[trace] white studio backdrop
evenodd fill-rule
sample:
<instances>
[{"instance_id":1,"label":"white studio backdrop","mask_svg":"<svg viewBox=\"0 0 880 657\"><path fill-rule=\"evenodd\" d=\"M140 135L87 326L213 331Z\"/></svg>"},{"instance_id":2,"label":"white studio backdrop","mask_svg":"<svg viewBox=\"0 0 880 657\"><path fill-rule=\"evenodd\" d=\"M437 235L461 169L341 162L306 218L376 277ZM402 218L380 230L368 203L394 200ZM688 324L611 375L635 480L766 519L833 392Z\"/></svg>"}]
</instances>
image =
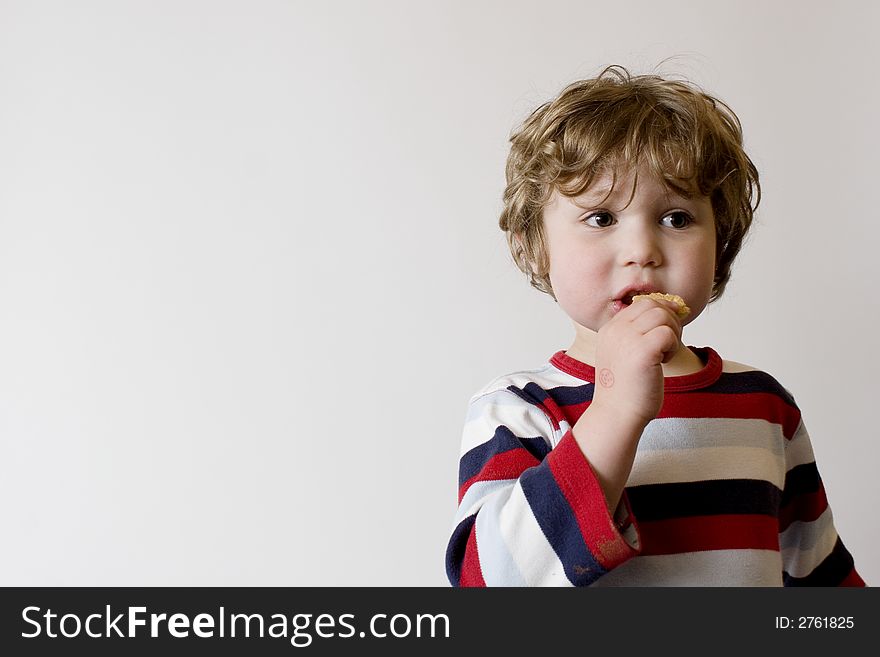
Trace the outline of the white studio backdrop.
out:
<instances>
[{"instance_id":1,"label":"white studio backdrop","mask_svg":"<svg viewBox=\"0 0 880 657\"><path fill-rule=\"evenodd\" d=\"M0 583L5 585L226 586L446 585L443 559L456 501L458 447L467 399L496 375L541 364L573 338L568 319L512 266L498 223L508 135L516 123L574 79L596 75L607 63L687 77L729 103L743 121L747 147L762 174L764 200L725 297L687 328L685 341L770 371L795 395L804 413L839 530L867 583L880 583L876 408L878 306L873 281L880 230L874 196L878 171L877 3L638 1L355 2L58 0L0 2L0 521Z\"/></svg>"}]
</instances>

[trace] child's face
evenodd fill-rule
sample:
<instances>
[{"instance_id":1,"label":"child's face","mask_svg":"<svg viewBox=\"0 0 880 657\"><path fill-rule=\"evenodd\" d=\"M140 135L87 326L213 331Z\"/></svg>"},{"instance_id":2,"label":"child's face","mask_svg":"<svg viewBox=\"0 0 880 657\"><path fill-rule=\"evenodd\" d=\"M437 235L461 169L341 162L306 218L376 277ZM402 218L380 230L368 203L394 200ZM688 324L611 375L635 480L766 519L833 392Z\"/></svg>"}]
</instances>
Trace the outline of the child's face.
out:
<instances>
[{"instance_id":1,"label":"child's face","mask_svg":"<svg viewBox=\"0 0 880 657\"><path fill-rule=\"evenodd\" d=\"M580 326L597 331L626 305L630 304L632 293L640 291L678 294L692 310L683 323L689 323L702 312L711 296L715 269L716 232L711 204L708 197L683 198L669 191L646 171L640 171L638 185L631 203L624 209L632 189L632 173L618 180L613 194L602 203L611 181L610 175L599 177L594 185L582 195L574 198L562 196L555 191L543 214L545 235L550 261L549 275L554 293L561 308Z\"/></svg>"}]
</instances>

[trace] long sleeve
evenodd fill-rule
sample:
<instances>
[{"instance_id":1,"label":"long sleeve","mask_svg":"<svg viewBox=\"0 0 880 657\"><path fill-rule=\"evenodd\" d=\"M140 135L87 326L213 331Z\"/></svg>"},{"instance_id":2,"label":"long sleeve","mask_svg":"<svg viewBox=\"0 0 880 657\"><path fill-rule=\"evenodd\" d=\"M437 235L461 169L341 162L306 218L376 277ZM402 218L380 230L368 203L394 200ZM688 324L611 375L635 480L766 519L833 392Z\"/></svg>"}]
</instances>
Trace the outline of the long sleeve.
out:
<instances>
[{"instance_id":1,"label":"long sleeve","mask_svg":"<svg viewBox=\"0 0 880 657\"><path fill-rule=\"evenodd\" d=\"M780 547L783 563L783 581L785 586L865 586L864 582L855 569L853 559L838 535L834 525L831 509L827 500L823 483L817 468L809 435L802 419L785 449L786 472L779 513Z\"/></svg>"},{"instance_id":2,"label":"long sleeve","mask_svg":"<svg viewBox=\"0 0 880 657\"><path fill-rule=\"evenodd\" d=\"M608 512L601 488L570 430L564 433L536 401L507 389L499 389L474 397L469 405L462 438L459 469L459 504L446 554L447 575L452 586L586 586L637 553L638 538L632 525L621 534L615 521ZM627 515L625 496L617 515Z\"/></svg>"}]
</instances>

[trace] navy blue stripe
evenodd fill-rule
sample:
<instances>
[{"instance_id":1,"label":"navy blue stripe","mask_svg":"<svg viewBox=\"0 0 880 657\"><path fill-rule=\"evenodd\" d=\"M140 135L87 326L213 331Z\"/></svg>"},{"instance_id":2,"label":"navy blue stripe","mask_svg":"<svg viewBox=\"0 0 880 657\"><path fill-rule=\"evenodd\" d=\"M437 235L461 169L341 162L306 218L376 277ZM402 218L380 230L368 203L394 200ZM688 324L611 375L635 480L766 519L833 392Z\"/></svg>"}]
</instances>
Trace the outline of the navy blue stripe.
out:
<instances>
[{"instance_id":1,"label":"navy blue stripe","mask_svg":"<svg viewBox=\"0 0 880 657\"><path fill-rule=\"evenodd\" d=\"M548 398L561 407L581 404L592 400L594 385L588 384L577 386L562 386L544 390L531 381L522 388L511 386L506 388L525 401L536 406L543 405Z\"/></svg>"},{"instance_id":2,"label":"navy blue stripe","mask_svg":"<svg viewBox=\"0 0 880 657\"><path fill-rule=\"evenodd\" d=\"M793 577L786 572L782 573L784 586L839 586L851 572L854 566L853 558L838 537L832 552L808 575L804 577Z\"/></svg>"},{"instance_id":3,"label":"navy blue stripe","mask_svg":"<svg viewBox=\"0 0 880 657\"><path fill-rule=\"evenodd\" d=\"M592 555L585 544L576 519L570 506L557 484L546 461L541 466L531 469L522 475L520 480L526 498L541 529L564 566L566 576L575 586L587 586L607 572Z\"/></svg>"},{"instance_id":4,"label":"navy blue stripe","mask_svg":"<svg viewBox=\"0 0 880 657\"><path fill-rule=\"evenodd\" d=\"M533 382L529 382L522 389L513 385L508 386L507 390L511 392L521 399L539 408L547 397L547 393L539 386Z\"/></svg>"},{"instance_id":5,"label":"navy blue stripe","mask_svg":"<svg viewBox=\"0 0 880 657\"><path fill-rule=\"evenodd\" d=\"M702 393L733 394L764 393L776 395L782 399L788 405L796 407L794 399L782 385L772 376L764 372L753 371L740 373L723 373L716 382L697 391ZM595 388L593 384L586 384L581 386L565 386L550 389L547 393L558 405L563 406L580 404L592 400L593 393Z\"/></svg>"},{"instance_id":6,"label":"navy blue stripe","mask_svg":"<svg viewBox=\"0 0 880 657\"><path fill-rule=\"evenodd\" d=\"M788 405L797 408L794 397L772 376L762 370L737 373L722 373L716 382L697 391L703 393L732 394L765 393L775 395ZM524 400L535 405L541 404L549 397L558 405L562 407L581 404L591 401L595 387L592 383L576 386L560 386L545 390L530 382L523 387L509 386L509 390Z\"/></svg>"},{"instance_id":7,"label":"navy blue stripe","mask_svg":"<svg viewBox=\"0 0 880 657\"><path fill-rule=\"evenodd\" d=\"M522 389L511 385L507 389L522 399L536 406L541 405L549 398L559 406L566 406L584 403L592 400L594 385L590 384L575 386L561 386L545 390L533 382L529 382Z\"/></svg>"},{"instance_id":8,"label":"navy blue stripe","mask_svg":"<svg viewBox=\"0 0 880 657\"><path fill-rule=\"evenodd\" d=\"M530 381L523 389L513 385L508 386L507 390L511 392L524 401L535 406L540 406L543 401L547 396L545 391L536 384Z\"/></svg>"},{"instance_id":9,"label":"navy blue stripe","mask_svg":"<svg viewBox=\"0 0 880 657\"><path fill-rule=\"evenodd\" d=\"M700 391L723 394L771 393L779 397L790 406L796 407L794 399L784 387L773 377L765 372L757 371L735 373L722 373L716 382Z\"/></svg>"},{"instance_id":10,"label":"navy blue stripe","mask_svg":"<svg viewBox=\"0 0 880 657\"><path fill-rule=\"evenodd\" d=\"M776 486L767 481L746 479L732 479L647 485L628 487L626 491L634 517L640 521L647 521L707 515L744 514L758 514L774 517L778 515L782 493Z\"/></svg>"},{"instance_id":11,"label":"navy blue stripe","mask_svg":"<svg viewBox=\"0 0 880 657\"><path fill-rule=\"evenodd\" d=\"M448 544L446 554L446 573L451 585L455 587L460 586L461 572L461 567L464 560L467 543L471 532L476 520L476 513L463 519L455 529Z\"/></svg>"},{"instance_id":12,"label":"navy blue stripe","mask_svg":"<svg viewBox=\"0 0 880 657\"><path fill-rule=\"evenodd\" d=\"M471 449L461 458L459 466L459 487L478 473L489 460L495 455L514 450L524 448L539 461L543 460L549 452L550 448L545 439L540 437L532 438L518 437L507 427L499 425L496 429L492 439Z\"/></svg>"},{"instance_id":13,"label":"navy blue stripe","mask_svg":"<svg viewBox=\"0 0 880 657\"><path fill-rule=\"evenodd\" d=\"M577 405L592 401L594 389L594 384L586 384L581 386L562 386L553 388L548 391L548 394L557 405L561 407Z\"/></svg>"},{"instance_id":14,"label":"navy blue stripe","mask_svg":"<svg viewBox=\"0 0 880 657\"><path fill-rule=\"evenodd\" d=\"M790 503L794 498L802 495L815 493L820 489L821 481L815 462L808 463L799 465L793 468L786 474L784 488L780 505L784 507Z\"/></svg>"}]
</instances>

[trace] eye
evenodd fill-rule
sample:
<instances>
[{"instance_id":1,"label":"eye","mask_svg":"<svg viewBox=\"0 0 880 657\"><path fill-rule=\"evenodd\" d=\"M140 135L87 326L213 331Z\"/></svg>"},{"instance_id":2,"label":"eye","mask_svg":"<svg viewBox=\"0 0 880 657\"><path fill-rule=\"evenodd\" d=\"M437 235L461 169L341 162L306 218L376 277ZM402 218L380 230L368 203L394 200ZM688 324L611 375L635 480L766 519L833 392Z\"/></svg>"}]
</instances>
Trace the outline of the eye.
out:
<instances>
[{"instance_id":1,"label":"eye","mask_svg":"<svg viewBox=\"0 0 880 657\"><path fill-rule=\"evenodd\" d=\"M605 228L611 226L615 221L613 217L609 212L603 211L599 211L591 214L584 218L583 222L590 226L600 228Z\"/></svg>"},{"instance_id":2,"label":"eye","mask_svg":"<svg viewBox=\"0 0 880 657\"><path fill-rule=\"evenodd\" d=\"M676 229L683 229L689 226L694 221L685 211L672 211L661 219L661 224Z\"/></svg>"}]
</instances>

